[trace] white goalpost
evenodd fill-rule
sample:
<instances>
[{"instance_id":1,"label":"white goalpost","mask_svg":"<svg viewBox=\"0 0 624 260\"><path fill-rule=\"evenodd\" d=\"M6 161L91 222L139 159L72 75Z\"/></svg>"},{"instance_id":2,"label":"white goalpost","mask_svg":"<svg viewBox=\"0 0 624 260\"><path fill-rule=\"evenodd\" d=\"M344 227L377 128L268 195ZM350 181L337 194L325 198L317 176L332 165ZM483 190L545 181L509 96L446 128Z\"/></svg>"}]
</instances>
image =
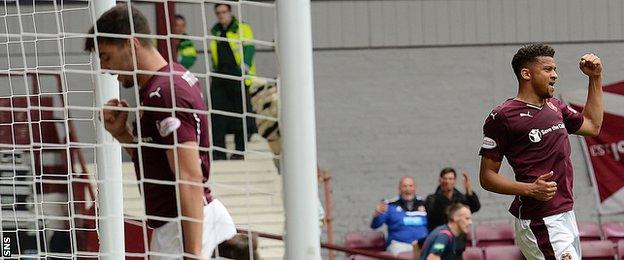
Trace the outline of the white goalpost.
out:
<instances>
[{"instance_id":1,"label":"white goalpost","mask_svg":"<svg viewBox=\"0 0 624 260\"><path fill-rule=\"evenodd\" d=\"M122 167L122 149L119 143L106 131L102 122L98 120L97 125L97 141L100 145L96 151L96 160L98 184L98 210L99 220L98 224L101 259L123 259L125 255L123 200ZM119 98L119 83L112 75L106 74L96 75L97 83L95 89L95 107L102 108L108 100ZM116 0L99 0L93 2L94 15L93 22L106 11L115 6ZM100 69L100 60L98 56L94 54L93 59L93 67ZM98 30L94 22L94 30L97 34Z\"/></svg>"},{"instance_id":2,"label":"white goalpost","mask_svg":"<svg viewBox=\"0 0 624 260\"><path fill-rule=\"evenodd\" d=\"M321 259L318 192L310 0L34 0L30 1L0 0L0 147L0 259L144 259L165 255L183 257L183 253L151 252L149 246L157 226L150 226L151 222L176 223L173 229L181 233L184 221L199 221L183 215L181 199L182 185L200 185L180 178L180 149L189 148L178 141L179 133L172 131L172 143L154 141L142 131L144 114L168 113L174 119L193 114L200 156L210 154L209 179L203 184L204 193L209 188L213 203L204 198L204 225L215 228L230 223L222 219L206 220L210 204L222 203L246 243L249 259ZM86 40L99 37L119 39L144 38L151 40L165 59L182 63L182 54L175 55L181 41L194 46L195 57L189 72L149 71L140 68L136 55L131 58L134 69L126 71L100 67L97 39L92 53L83 50ZM120 3L136 8L146 16L151 34L140 34L132 25L129 34L104 33L94 24L102 14ZM133 142L121 144L109 134L100 120L107 101L113 99L128 99L128 126L136 130ZM145 106L137 74L169 77L170 107ZM227 4L239 25L248 22L254 33L233 38L228 34L214 34L219 22L215 13L217 4ZM240 97L240 107L235 109L219 107L219 99L214 97L219 80L236 82L234 93ZM212 52L214 46L229 46L241 74L228 74L218 70ZM177 97L176 77L184 79L191 87L197 86L205 109L189 107ZM170 216L157 211L147 199L154 199L154 186L167 187L161 196L173 195L176 213ZM174 150L172 179L146 171L152 163L170 163L166 157L156 159L147 153ZM229 125L223 146L213 145L215 118L227 118L230 125L242 124L242 150L233 126ZM283 243L257 239L255 231L285 236ZM176 14L184 14L188 33L175 32ZM116 77L130 74L135 84L133 88L122 88ZM225 254L232 237L217 245L213 258ZM199 140L208 132L211 146L202 147ZM246 65L250 49L257 72ZM216 151L227 155L230 160L213 160ZM137 149L134 161L123 150L128 148ZM183 236L177 236L170 242L183 244ZM248 132L250 124L258 126L258 133ZM200 129L205 117L210 128ZM148 97L162 97L160 89ZM87 32L93 26L93 35Z\"/></svg>"},{"instance_id":3,"label":"white goalpost","mask_svg":"<svg viewBox=\"0 0 624 260\"><path fill-rule=\"evenodd\" d=\"M286 216L286 259L320 259L320 232L318 224L318 200L316 152L313 69L310 4L310 0L278 0L277 4L278 14L278 44L282 89L282 110L284 157L283 167Z\"/></svg>"}]
</instances>

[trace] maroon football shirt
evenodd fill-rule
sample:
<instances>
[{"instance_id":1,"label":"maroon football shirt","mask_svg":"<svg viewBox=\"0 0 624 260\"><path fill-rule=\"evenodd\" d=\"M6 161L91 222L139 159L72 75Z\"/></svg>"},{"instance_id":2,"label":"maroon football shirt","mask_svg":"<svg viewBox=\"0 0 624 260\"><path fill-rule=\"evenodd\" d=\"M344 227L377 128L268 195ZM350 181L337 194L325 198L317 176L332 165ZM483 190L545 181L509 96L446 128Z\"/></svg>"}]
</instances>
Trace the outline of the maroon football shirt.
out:
<instances>
[{"instance_id":1,"label":"maroon football shirt","mask_svg":"<svg viewBox=\"0 0 624 260\"><path fill-rule=\"evenodd\" d=\"M493 110L486 120L483 128L484 134L484 141L479 153L480 155L500 162L505 156L514 171L516 181L528 183L534 182L538 177L551 171L555 172L551 180L557 182L557 190L555 196L550 200L545 202L537 200L531 197L516 196L509 210L511 214L521 219L536 219L573 210L573 170L570 155L571 150L568 135L579 130L583 122L583 115L555 98L547 99L545 106L541 108L513 99L509 99Z\"/></svg>"},{"instance_id":2,"label":"maroon football shirt","mask_svg":"<svg viewBox=\"0 0 624 260\"><path fill-rule=\"evenodd\" d=\"M156 75L152 76L148 83L139 91L141 105L146 108L140 110L140 136L135 122L133 131L136 141L141 140L141 144L137 153L142 160L143 176L141 176L140 166L138 158L133 158L137 180L143 180L143 191L146 212L148 219L148 225L155 228L163 225L167 222L151 219L150 216L166 217L171 218L178 216L176 188L174 183L168 184L155 183L149 181L176 181L176 174L170 170L166 154L169 147L156 147L152 144L165 145L180 144L189 141L197 142L201 148L209 148L209 133L208 118L206 114L194 113L186 111L176 111L175 115L171 112L166 112L150 110L150 108L173 108L173 96L175 96L175 107L179 108L206 111L201 88L196 77L179 64L173 63L174 72L170 76ZM200 160L204 183L208 180L210 163L208 151L200 151ZM206 188L204 193L207 203L211 201L210 189ZM170 72L170 65L166 65L159 72ZM172 83L173 82L174 95L172 95Z\"/></svg>"}]
</instances>

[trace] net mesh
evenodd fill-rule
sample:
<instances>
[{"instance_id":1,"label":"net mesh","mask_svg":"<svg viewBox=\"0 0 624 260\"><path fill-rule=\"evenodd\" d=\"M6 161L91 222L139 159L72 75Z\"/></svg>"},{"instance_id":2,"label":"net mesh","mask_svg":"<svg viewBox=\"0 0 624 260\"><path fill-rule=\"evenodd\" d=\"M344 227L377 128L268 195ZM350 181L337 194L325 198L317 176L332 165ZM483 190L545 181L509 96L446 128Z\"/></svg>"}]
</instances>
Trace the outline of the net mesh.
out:
<instances>
[{"instance_id":1,"label":"net mesh","mask_svg":"<svg viewBox=\"0 0 624 260\"><path fill-rule=\"evenodd\" d=\"M275 55L275 10L273 2L179 0L164 4L160 1L116 1L136 8L146 16L152 33L148 34L115 35L98 32L86 34L97 18L94 1L33 1L29 3L3 0L0 7L0 84L7 87L0 88L0 215L4 257L41 259L48 257L62 259L106 257L107 252L99 252L98 246L102 239L116 239L113 233L108 236L100 230L98 222L105 218L99 210L98 186L105 185L99 172L98 149L108 144L97 138L104 107L97 106L97 88L117 87L102 84L99 78L105 72L130 77L134 85L139 85L142 75L169 76L170 108L143 106L139 87L120 88L120 98L128 100L129 107L116 110L128 113L128 125L140 120L143 113L167 113L174 118L191 113L195 118L208 117L213 126L226 123L223 141L216 141L214 129L198 129L210 133L212 146L198 150L213 154L212 159L229 158L233 160L211 160L211 176L205 186L209 186L214 197L223 204L233 219L236 228L247 231L262 231L280 234L283 228L283 215L280 178L277 171L279 162L278 89ZM146 150L155 149L179 151L183 147L178 140L178 132L173 132L173 145L146 140L138 123L135 142L121 144L124 149L136 149L137 165L126 153L123 158L123 209L125 216L125 258L146 259L150 256L166 255L170 252L147 252L155 231L147 225L148 220L160 220L175 224L172 232L180 232L183 223L180 184L188 184L180 178L181 157L174 151L172 161L175 177L173 181L161 180L146 172ZM126 71L112 67L102 68L97 62L98 48L91 54L82 50L86 39L103 36L125 39L136 37L147 38L158 43L158 49L165 59L188 65L191 58L190 73L160 73L143 69L135 55L131 55L133 69ZM167 217L146 214L145 185L174 186L177 216ZM244 64L246 47L254 46L253 62L259 69L243 65L239 74L219 71L215 68L211 45L214 39L231 47L233 56L240 56ZM217 23L214 3L229 3L235 20L247 22L253 30L253 38L213 35L213 25ZM177 86L173 79L177 76L189 81L197 80L207 109L187 108L175 95ZM257 248L263 259L280 258L283 253L282 243L255 239L250 232L236 240L225 240L233 244L253 244L245 249L250 252ZM187 31L183 33L176 30L174 13L185 17ZM226 90L235 94L215 96L215 92L224 91L224 87L213 82L225 80L229 83ZM235 99L236 108L214 103L225 97ZM214 219L213 227L227 225ZM172 239L182 245L182 235ZM172 256L181 257L182 253L174 252ZM155 158L166 162L167 157Z\"/></svg>"}]
</instances>

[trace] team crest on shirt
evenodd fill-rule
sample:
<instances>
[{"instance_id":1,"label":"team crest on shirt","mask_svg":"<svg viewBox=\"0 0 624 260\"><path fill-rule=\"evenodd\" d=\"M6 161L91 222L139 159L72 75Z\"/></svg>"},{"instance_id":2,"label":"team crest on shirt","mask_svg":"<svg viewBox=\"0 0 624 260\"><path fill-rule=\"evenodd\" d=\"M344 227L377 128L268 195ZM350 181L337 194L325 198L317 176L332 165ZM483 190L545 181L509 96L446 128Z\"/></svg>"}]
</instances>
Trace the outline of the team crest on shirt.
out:
<instances>
[{"instance_id":1,"label":"team crest on shirt","mask_svg":"<svg viewBox=\"0 0 624 260\"><path fill-rule=\"evenodd\" d=\"M532 129L529 133L529 138L533 143L537 143L541 141L543 134L542 136L542 132L538 129Z\"/></svg>"},{"instance_id":2,"label":"team crest on shirt","mask_svg":"<svg viewBox=\"0 0 624 260\"><path fill-rule=\"evenodd\" d=\"M547 104L553 111L558 112L558 110L556 106L549 101L546 102Z\"/></svg>"},{"instance_id":3,"label":"team crest on shirt","mask_svg":"<svg viewBox=\"0 0 624 260\"><path fill-rule=\"evenodd\" d=\"M181 123L182 122L178 119L173 117L168 117L161 121L156 121L156 126L159 133L162 137L165 137L172 133L180 127Z\"/></svg>"},{"instance_id":4,"label":"team crest on shirt","mask_svg":"<svg viewBox=\"0 0 624 260\"><path fill-rule=\"evenodd\" d=\"M561 256L561 260L571 260L573 259L571 253L567 252L566 252Z\"/></svg>"}]
</instances>

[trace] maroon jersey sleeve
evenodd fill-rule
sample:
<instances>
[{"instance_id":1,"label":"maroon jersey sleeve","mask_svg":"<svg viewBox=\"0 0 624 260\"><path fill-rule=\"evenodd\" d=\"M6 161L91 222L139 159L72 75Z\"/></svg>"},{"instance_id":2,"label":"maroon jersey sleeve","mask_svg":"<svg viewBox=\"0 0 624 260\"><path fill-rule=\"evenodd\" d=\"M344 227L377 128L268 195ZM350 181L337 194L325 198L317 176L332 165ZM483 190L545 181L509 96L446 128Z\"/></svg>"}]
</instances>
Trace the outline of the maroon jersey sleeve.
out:
<instances>
[{"instance_id":1,"label":"maroon jersey sleeve","mask_svg":"<svg viewBox=\"0 0 624 260\"><path fill-rule=\"evenodd\" d=\"M496 110L494 110L486 119L483 128L483 132L484 136L483 143L480 150L479 155L486 157L499 162L502 161L505 151L507 143L507 128L506 119L503 114Z\"/></svg>"},{"instance_id":2,"label":"maroon jersey sleeve","mask_svg":"<svg viewBox=\"0 0 624 260\"><path fill-rule=\"evenodd\" d=\"M161 138L159 143L173 145L175 140L173 132L175 131L177 136L177 143L182 143L192 141L199 143L199 128L200 120L197 114L188 112L176 111L174 118L171 112L154 112L153 117L157 128ZM179 86L175 85L175 96L176 108L193 109L193 96L188 86ZM160 90L161 97L150 101L151 105L156 107L173 108L173 101L171 93L171 86L160 86Z\"/></svg>"},{"instance_id":3,"label":"maroon jersey sleeve","mask_svg":"<svg viewBox=\"0 0 624 260\"><path fill-rule=\"evenodd\" d=\"M564 103L564 102L557 100L560 109L563 117L563 121L566 127L568 133L571 134L575 133L579 130L583 123L584 119L583 115L574 109Z\"/></svg>"}]
</instances>

